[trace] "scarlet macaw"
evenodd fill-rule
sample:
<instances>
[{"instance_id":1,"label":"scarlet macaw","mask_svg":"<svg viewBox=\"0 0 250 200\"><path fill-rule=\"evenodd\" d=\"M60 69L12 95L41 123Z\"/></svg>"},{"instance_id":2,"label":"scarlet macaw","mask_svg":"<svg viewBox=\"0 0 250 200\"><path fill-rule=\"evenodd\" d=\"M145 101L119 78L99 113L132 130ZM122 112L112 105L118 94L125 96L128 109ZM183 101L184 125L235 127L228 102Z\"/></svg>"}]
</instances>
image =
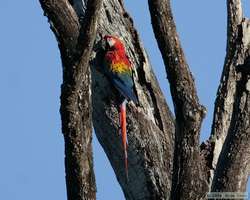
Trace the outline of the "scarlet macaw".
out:
<instances>
[{"instance_id":1,"label":"scarlet macaw","mask_svg":"<svg viewBox=\"0 0 250 200\"><path fill-rule=\"evenodd\" d=\"M104 59L104 73L108 76L112 83L119 92L122 98L122 102L120 105L120 124L122 139L122 143L124 150L124 158L126 174L128 180L128 158L127 151L128 143L127 139L126 122L126 105L127 101L132 101L136 104L138 103L138 99L134 91L134 84L132 75L133 73L133 68L131 63L126 53L125 48L121 40L114 36L106 35L103 39L102 43L104 44L105 48L104 47L105 52Z\"/></svg>"}]
</instances>

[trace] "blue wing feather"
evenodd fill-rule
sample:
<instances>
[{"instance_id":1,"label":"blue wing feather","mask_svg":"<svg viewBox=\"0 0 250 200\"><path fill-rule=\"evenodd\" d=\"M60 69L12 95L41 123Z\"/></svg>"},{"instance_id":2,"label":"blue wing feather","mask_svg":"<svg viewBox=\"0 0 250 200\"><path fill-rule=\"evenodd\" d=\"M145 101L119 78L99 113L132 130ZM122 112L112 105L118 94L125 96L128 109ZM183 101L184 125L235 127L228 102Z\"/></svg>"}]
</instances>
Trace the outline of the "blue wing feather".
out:
<instances>
[{"instance_id":1,"label":"blue wing feather","mask_svg":"<svg viewBox=\"0 0 250 200\"><path fill-rule=\"evenodd\" d=\"M127 100L131 100L135 103L137 104L138 102L137 96L135 94L133 90L133 86L134 86L133 82L132 77L126 77L126 75L119 76L117 75L113 75L112 77L112 81L114 85L118 90Z\"/></svg>"}]
</instances>

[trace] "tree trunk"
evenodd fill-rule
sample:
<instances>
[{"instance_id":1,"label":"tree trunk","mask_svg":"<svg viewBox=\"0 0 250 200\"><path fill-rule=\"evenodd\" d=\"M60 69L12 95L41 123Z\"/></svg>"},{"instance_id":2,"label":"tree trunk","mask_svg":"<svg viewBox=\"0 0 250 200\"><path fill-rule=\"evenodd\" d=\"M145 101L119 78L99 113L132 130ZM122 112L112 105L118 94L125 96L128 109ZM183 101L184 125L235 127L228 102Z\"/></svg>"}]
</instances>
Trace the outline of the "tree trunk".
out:
<instances>
[{"instance_id":1,"label":"tree trunk","mask_svg":"<svg viewBox=\"0 0 250 200\"><path fill-rule=\"evenodd\" d=\"M208 191L227 191L234 192L245 191L247 181L250 171L250 111L249 107L250 101L250 49L250 23L248 19L244 18L240 0L228 0L228 32L227 53L221 80L215 104L211 138L200 146L199 140L201 123L207 111L199 102L194 81L182 50L171 11L170 0L148 0L152 23L156 39L163 58L174 104L176 119L171 113L156 79L144 48L135 29L131 18L124 8L122 0L103 0L102 4L97 0L90 1L76 0L39 0L59 43L63 66L63 79L61 101L62 128L65 140L65 159L68 199L95 199L95 182L93 170L91 141L92 121L98 139L108 157L127 200L140 200L153 199L157 200L178 199L188 200L205 199ZM135 89L139 99L139 106L129 102L127 115L128 127L128 166L129 180L126 179L123 156L123 150L119 133L119 94L106 77L102 70L103 54L99 47L99 42L105 34L117 35L123 40L129 57L135 68ZM100 17L97 27L98 16Z\"/></svg>"},{"instance_id":2,"label":"tree trunk","mask_svg":"<svg viewBox=\"0 0 250 200\"><path fill-rule=\"evenodd\" d=\"M140 106L136 107L133 103L128 103L128 141L129 145L128 150L128 167L129 181L126 180L123 158L123 149L121 143L121 138L119 135L119 106L119 96L100 69L102 58L98 53L91 65L93 81L92 87L93 95L93 122L97 137L107 155L125 194L126 199L157 199L157 200L169 198L170 194L171 182L173 150L174 124L173 117L166 103L157 81L154 75L146 54L144 49L139 41L138 34L134 28L132 20L124 9L123 4L117 0L112 1L104 1L103 8L101 11L101 19L98 29L99 35L111 34L120 36L126 45L127 52L136 69L137 74L135 78L136 88L136 92L139 98Z\"/></svg>"}]
</instances>

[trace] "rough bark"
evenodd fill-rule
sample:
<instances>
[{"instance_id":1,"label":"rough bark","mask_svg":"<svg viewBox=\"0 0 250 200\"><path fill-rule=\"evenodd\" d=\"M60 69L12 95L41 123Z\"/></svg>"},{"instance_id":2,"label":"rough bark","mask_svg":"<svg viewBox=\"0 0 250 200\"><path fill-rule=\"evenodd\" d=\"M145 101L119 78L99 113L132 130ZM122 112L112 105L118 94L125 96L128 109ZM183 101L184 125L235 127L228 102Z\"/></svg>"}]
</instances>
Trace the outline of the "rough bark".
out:
<instances>
[{"instance_id":1,"label":"rough bark","mask_svg":"<svg viewBox=\"0 0 250 200\"><path fill-rule=\"evenodd\" d=\"M232 154L228 148L230 146L228 143L232 143L231 145L235 145L237 142L232 135L237 134L235 129L232 134L232 128L238 119L237 115L240 114L240 107L239 103L243 93L238 91L239 89L240 81L238 80L240 75L237 71L237 67L245 64L248 58L249 44L249 20L243 18L243 12L240 0L228 0L227 3L228 18L227 31L227 53L219 87L215 104L214 116L211 135L209 143L213 147L209 162L211 167L210 174L210 186L214 182L213 190L219 191L220 185L219 183L215 183L217 178L213 179L214 173L217 173L216 177L221 176L216 168L219 157L222 160L226 159L227 155ZM220 166L218 166L218 171L225 173L226 167L221 166L224 162L221 161ZM242 165L239 163L242 158L238 158L232 162L237 161L238 167ZM229 170L233 170L236 176L238 170L231 168ZM231 183L230 187L236 184L235 179ZM237 133L243 137L244 133ZM243 144L238 148L242 148ZM235 147L235 152L237 151Z\"/></svg>"},{"instance_id":2,"label":"rough bark","mask_svg":"<svg viewBox=\"0 0 250 200\"><path fill-rule=\"evenodd\" d=\"M248 178L250 174L250 113L250 63L248 62L241 67L248 68L247 71L241 71L239 75L239 80L237 80L236 89L236 96L235 100L233 113L232 117L232 121L224 144L219 159L215 173L213 182L212 187L212 191L235 192L245 192Z\"/></svg>"},{"instance_id":3,"label":"rough bark","mask_svg":"<svg viewBox=\"0 0 250 200\"><path fill-rule=\"evenodd\" d=\"M201 124L206 112L205 108L199 104L199 100L197 94L194 81L190 71L180 44L172 14L169 0L149 0L149 7L151 15L151 19L156 39L164 61L168 79L170 84L171 94L173 99L176 117L175 151L174 156L174 170L172 184L172 191L171 195L172 199L199 199L203 197L208 189L206 178L204 175L203 162L201 162L199 146L199 140Z\"/></svg>"},{"instance_id":4,"label":"rough bark","mask_svg":"<svg viewBox=\"0 0 250 200\"><path fill-rule=\"evenodd\" d=\"M231 120L234 102L234 97L236 90L236 77L235 66L242 62L241 60L241 56L239 56L239 50L236 49L236 43L238 36L238 27L242 21L242 9L240 0L227 0L227 13L228 17L227 32L227 53L225 59L223 70L215 102L214 116L211 135L210 143L212 143L213 149L211 164L210 179L210 185L212 179L215 168L224 142L227 135Z\"/></svg>"},{"instance_id":5,"label":"rough bark","mask_svg":"<svg viewBox=\"0 0 250 200\"><path fill-rule=\"evenodd\" d=\"M128 109L128 141L129 145L128 149L129 179L127 183L124 169L123 152L121 142L121 136L119 136L119 123L118 114L119 96L116 90L110 84L106 77L101 71L101 56L97 55L92 64L92 71L93 83L92 87L93 95L93 122L97 137L109 159L125 195L126 199L168 199L170 195L173 152L174 121L152 70L146 54L139 40L137 32L134 28L132 20L124 9L122 2L117 0L109 1L104 1L104 6L101 12L101 19L98 30L100 35L110 34L119 36L125 42L127 52L136 69L136 73L134 78L136 83L135 90L139 97L140 107L129 102Z\"/></svg>"},{"instance_id":6,"label":"rough bark","mask_svg":"<svg viewBox=\"0 0 250 200\"><path fill-rule=\"evenodd\" d=\"M83 21L80 25L77 15L71 5L65 0L40 0L41 5L44 10L45 14L48 18L59 44L63 66L63 83L61 87L61 108L60 108L62 123L62 131L64 135L65 145L65 166L66 176L67 194L68 200L92 200L96 199L96 189L93 168L92 148L91 144L92 138L92 111L90 91L91 85L89 62L96 34L98 15L101 5L101 0L94 0L88 2L85 16Z\"/></svg>"},{"instance_id":7,"label":"rough bark","mask_svg":"<svg viewBox=\"0 0 250 200\"><path fill-rule=\"evenodd\" d=\"M233 26L235 32L229 37L234 45L234 49L228 49L228 51L233 51L234 57L231 57L232 63L231 67L234 72L234 79L228 79L227 81L235 85L234 92L234 96L231 97L232 107L231 115L228 128L223 146L219 157L212 184L212 191L235 191L241 192L245 191L248 177L250 173L250 144L249 146L250 131L249 120L250 122L249 103L249 87L250 83L249 79L250 65L249 59L250 51L250 42L249 38L250 34L250 23L249 19L244 18L236 25L231 25L229 29L233 30ZM239 2L235 1L228 1L229 13L233 19L236 17L237 11L231 12L230 8L237 6ZM238 13L241 15L242 11ZM229 5L234 4L236 5Z\"/></svg>"}]
</instances>

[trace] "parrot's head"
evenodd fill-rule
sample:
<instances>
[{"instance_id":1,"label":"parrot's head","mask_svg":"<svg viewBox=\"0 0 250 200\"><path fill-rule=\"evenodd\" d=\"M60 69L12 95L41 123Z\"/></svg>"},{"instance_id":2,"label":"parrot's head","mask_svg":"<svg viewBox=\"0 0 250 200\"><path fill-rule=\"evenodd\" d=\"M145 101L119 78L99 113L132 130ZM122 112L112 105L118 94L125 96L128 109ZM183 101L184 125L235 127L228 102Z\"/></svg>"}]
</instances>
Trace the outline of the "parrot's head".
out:
<instances>
[{"instance_id":1,"label":"parrot's head","mask_svg":"<svg viewBox=\"0 0 250 200\"><path fill-rule=\"evenodd\" d=\"M120 50L124 51L124 46L121 40L114 36L109 35L105 35L103 39L105 44L105 49L108 50Z\"/></svg>"}]
</instances>

